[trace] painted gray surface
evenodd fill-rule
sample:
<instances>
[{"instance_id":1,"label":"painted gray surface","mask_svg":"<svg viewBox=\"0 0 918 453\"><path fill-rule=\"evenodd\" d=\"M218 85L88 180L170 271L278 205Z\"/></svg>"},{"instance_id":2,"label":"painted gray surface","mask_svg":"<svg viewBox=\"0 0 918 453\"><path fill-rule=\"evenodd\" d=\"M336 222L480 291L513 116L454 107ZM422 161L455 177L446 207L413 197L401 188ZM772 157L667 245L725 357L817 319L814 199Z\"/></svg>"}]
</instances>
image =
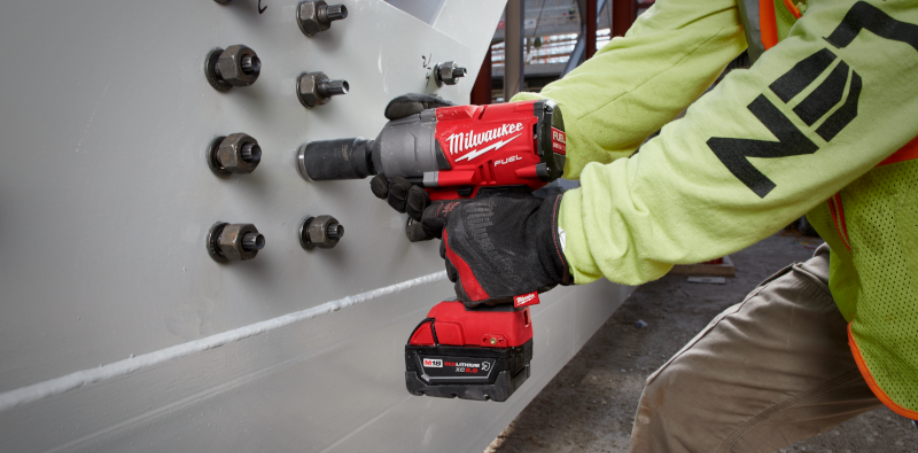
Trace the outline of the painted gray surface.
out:
<instances>
[{"instance_id":1,"label":"painted gray surface","mask_svg":"<svg viewBox=\"0 0 918 453\"><path fill-rule=\"evenodd\" d=\"M371 196L366 180L306 184L295 172L293 152L304 141L359 135L373 137L383 125L382 109L389 99L404 92L437 92L454 102L465 102L504 2L447 0L432 27L379 0L345 1L351 15L314 39L305 38L294 24L294 1L262 0L269 8L259 16L255 0L235 0L226 7L213 2L15 1L0 3L0 155L0 394L76 372L181 344L441 270L435 243L410 244L402 232L404 218ZM404 389L401 352L408 333L434 303L452 292L441 280L257 336L0 412L0 444L10 451L481 451L603 322L629 291L607 283L553 290L534 311L536 339L532 379L506 404L410 397ZM201 63L209 48L241 43L256 49L263 62L263 72L254 86L217 94L204 80ZM207 228L217 220L254 223L267 238L267 246L255 260L220 267L206 255L203 243ZM257 137L265 153L254 174L220 179L209 173L203 150L212 137L242 131ZM350 82L351 93L308 112L293 97L295 76L316 69ZM302 251L295 237L296 225L306 213L335 215L347 228L347 236L334 250ZM451 59L469 66L469 78L439 91L426 77L422 54L435 62Z\"/></svg>"},{"instance_id":2,"label":"painted gray surface","mask_svg":"<svg viewBox=\"0 0 918 453\"><path fill-rule=\"evenodd\" d=\"M385 0L390 4L428 24L433 25L443 6L446 0Z\"/></svg>"}]
</instances>

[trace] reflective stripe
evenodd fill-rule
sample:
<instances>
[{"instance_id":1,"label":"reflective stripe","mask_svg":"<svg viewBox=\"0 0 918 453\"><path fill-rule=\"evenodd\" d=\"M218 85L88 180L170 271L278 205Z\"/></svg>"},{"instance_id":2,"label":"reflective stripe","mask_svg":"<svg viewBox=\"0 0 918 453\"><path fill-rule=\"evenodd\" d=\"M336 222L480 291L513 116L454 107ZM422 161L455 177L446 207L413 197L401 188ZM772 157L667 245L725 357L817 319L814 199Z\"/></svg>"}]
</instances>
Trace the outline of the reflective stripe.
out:
<instances>
[{"instance_id":1,"label":"reflective stripe","mask_svg":"<svg viewBox=\"0 0 918 453\"><path fill-rule=\"evenodd\" d=\"M745 31L747 43L747 51L750 59L750 63L754 63L764 51L765 49L762 43L760 31L759 8L759 0L738 0L738 4Z\"/></svg>"},{"instance_id":2,"label":"reflective stripe","mask_svg":"<svg viewBox=\"0 0 918 453\"><path fill-rule=\"evenodd\" d=\"M781 37L794 22L802 16L800 9L790 0L739 0L738 5L745 30L750 61L754 63L764 51L769 49L778 43ZM776 9L782 8L782 27L783 33L779 32Z\"/></svg>"},{"instance_id":3,"label":"reflective stripe","mask_svg":"<svg viewBox=\"0 0 918 453\"><path fill-rule=\"evenodd\" d=\"M890 164L902 162L911 160L918 159L918 137L916 137L889 157L877 165L878 167Z\"/></svg>"},{"instance_id":4,"label":"reflective stripe","mask_svg":"<svg viewBox=\"0 0 918 453\"><path fill-rule=\"evenodd\" d=\"M914 420L918 420L918 412L907 409L899 405L893 401L889 397L878 385L867 367L851 330L851 323L848 323L848 329L849 345L856 363L860 371L869 387L881 402L891 410L901 416Z\"/></svg>"}]
</instances>

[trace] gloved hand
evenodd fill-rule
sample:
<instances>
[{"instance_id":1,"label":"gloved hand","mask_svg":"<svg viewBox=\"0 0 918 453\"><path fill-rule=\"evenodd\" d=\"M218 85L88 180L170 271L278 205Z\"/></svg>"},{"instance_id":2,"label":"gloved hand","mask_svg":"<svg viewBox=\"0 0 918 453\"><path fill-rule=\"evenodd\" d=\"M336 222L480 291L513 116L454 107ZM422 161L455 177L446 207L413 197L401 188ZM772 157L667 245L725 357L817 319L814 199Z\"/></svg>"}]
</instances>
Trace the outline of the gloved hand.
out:
<instances>
[{"instance_id":1,"label":"gloved hand","mask_svg":"<svg viewBox=\"0 0 918 453\"><path fill-rule=\"evenodd\" d=\"M430 203L430 199L427 193L420 187L412 184L405 178L397 177L390 182L384 174L378 174L370 182L372 192L379 198L387 200L390 206L400 213L407 213L413 221L419 221L424 210ZM385 117L390 120L395 120L419 113L427 109L451 106L455 104L434 95L414 94L407 94L395 98L388 104L385 110ZM410 241L415 242L434 238L417 222L409 221L406 232Z\"/></svg>"},{"instance_id":2,"label":"gloved hand","mask_svg":"<svg viewBox=\"0 0 918 453\"><path fill-rule=\"evenodd\" d=\"M446 261L448 277L454 282L457 296L469 309L484 304L492 306L498 303L513 302L513 296L546 291L559 284L573 284L573 277L563 253L557 220L562 195L542 199L526 194L502 194L468 200L435 202L424 210L421 223L428 234L442 236L441 255Z\"/></svg>"}]
</instances>

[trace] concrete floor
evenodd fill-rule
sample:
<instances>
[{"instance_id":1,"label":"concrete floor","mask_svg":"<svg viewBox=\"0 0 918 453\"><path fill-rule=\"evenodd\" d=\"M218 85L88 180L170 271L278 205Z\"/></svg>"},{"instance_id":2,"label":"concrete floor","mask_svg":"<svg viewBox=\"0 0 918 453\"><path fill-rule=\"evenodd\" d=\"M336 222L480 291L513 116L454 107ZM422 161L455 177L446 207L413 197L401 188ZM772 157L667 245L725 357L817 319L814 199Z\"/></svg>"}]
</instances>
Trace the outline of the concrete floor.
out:
<instances>
[{"instance_id":1,"label":"concrete floor","mask_svg":"<svg viewBox=\"0 0 918 453\"><path fill-rule=\"evenodd\" d=\"M759 282L791 262L807 260L820 240L774 236L732 256L737 270L736 278L728 279L726 285L696 284L686 282L686 276L670 275L640 287L634 293L571 361L490 446L484 453L595 452L627 452L633 417L646 377L677 351L723 309L742 300ZM918 453L918 430L908 421L883 408L860 416L821 435L795 443L780 452L889 453ZM636 327L638 319L649 325L643 328Z\"/></svg>"}]
</instances>

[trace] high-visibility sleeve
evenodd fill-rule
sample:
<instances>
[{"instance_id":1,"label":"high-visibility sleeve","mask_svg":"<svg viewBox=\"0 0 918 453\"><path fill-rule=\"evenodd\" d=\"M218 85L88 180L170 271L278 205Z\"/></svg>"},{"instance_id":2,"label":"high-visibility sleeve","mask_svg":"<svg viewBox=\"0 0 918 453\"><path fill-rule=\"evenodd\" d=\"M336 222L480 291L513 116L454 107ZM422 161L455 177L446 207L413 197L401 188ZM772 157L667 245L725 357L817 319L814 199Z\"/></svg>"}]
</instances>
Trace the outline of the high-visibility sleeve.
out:
<instances>
[{"instance_id":1,"label":"high-visibility sleeve","mask_svg":"<svg viewBox=\"0 0 918 453\"><path fill-rule=\"evenodd\" d=\"M719 70L745 44L735 5L722 1L662 0L636 23L634 32L612 42L573 74L545 88L541 94L559 103L565 116L571 176L580 176L581 188L566 192L559 215L566 238L565 253L578 284L605 277L617 282L636 285L663 276L674 264L702 262L737 251L769 236L833 195L918 135L918 77L918 6L906 0L810 2L808 10L779 44L764 53L750 70L735 70L688 108L685 117L668 124L634 156L603 164L628 154L647 135L704 90Z\"/></svg>"},{"instance_id":2,"label":"high-visibility sleeve","mask_svg":"<svg viewBox=\"0 0 918 453\"><path fill-rule=\"evenodd\" d=\"M747 47L735 0L664 0L658 2L638 18L623 38L614 38L590 59L561 79L548 85L539 93L520 93L511 100L552 99L560 105L567 133L568 154L564 174L565 179L578 179L585 165L592 162L609 163L618 158L630 156L648 137L677 116L715 81L726 65Z\"/></svg>"}]
</instances>

